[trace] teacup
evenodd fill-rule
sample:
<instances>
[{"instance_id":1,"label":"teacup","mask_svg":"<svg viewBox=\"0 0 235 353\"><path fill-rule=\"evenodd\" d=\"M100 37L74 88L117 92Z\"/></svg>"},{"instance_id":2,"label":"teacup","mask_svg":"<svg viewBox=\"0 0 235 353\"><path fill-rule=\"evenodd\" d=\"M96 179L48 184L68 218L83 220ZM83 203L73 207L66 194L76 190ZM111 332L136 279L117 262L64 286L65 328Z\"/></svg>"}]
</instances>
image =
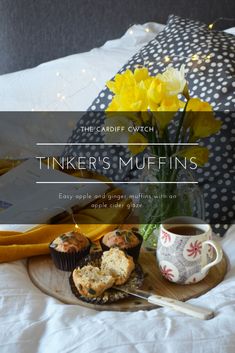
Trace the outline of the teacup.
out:
<instances>
[{"instance_id":1,"label":"teacup","mask_svg":"<svg viewBox=\"0 0 235 353\"><path fill-rule=\"evenodd\" d=\"M223 256L223 252L220 244L212 239L212 230L210 225L199 219L192 217L176 217L166 220L160 227L160 233L157 246L157 258L160 270L163 276L167 279L172 282L183 284L190 284L200 282L208 273L209 269L220 262Z\"/></svg>"}]
</instances>

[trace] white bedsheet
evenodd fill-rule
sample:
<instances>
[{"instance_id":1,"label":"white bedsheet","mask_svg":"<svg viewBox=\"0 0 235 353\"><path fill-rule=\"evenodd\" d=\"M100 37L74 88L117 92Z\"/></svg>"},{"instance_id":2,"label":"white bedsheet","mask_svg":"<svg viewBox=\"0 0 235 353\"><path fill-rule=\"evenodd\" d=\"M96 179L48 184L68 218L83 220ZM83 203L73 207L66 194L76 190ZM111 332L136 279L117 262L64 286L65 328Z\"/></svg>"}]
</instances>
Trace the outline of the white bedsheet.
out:
<instances>
[{"instance_id":1,"label":"white bedsheet","mask_svg":"<svg viewBox=\"0 0 235 353\"><path fill-rule=\"evenodd\" d=\"M234 353L235 347L235 226L229 230L223 242L223 247L230 260L230 269L224 281L206 294L197 299L190 300L190 302L216 310L216 317L209 321L201 321L164 308L148 311L141 311L132 313L110 312L97 312L78 306L64 304L42 293L30 282L25 265L21 262L2 264L0 270L1 317L0 324L0 353L66 353L70 352L85 353L181 353Z\"/></svg>"},{"instance_id":2,"label":"white bedsheet","mask_svg":"<svg viewBox=\"0 0 235 353\"><path fill-rule=\"evenodd\" d=\"M0 76L0 110L11 111L29 111L33 110L44 111L85 111L99 92L104 86L106 81L110 79L125 63L128 59L157 34L164 26L156 23L149 23L142 25L134 25L119 39L106 42L106 44L100 48L96 48L87 53L77 54L42 64L35 68L14 73Z\"/></svg>"},{"instance_id":3,"label":"white bedsheet","mask_svg":"<svg viewBox=\"0 0 235 353\"><path fill-rule=\"evenodd\" d=\"M158 309L147 312L143 311L132 313L102 312L98 313L78 306L72 306L66 305L44 294L33 285L29 279L24 261L0 264L0 353L67 353L71 352L86 353L199 353L234 353L235 347L235 225L228 232L223 242L223 246L230 260L230 270L223 282L208 293L190 302L213 309L217 314L213 320L203 322L166 309ZM108 79L143 45L152 38L163 26L155 24L148 24L141 26L133 26L121 39L109 42L99 49L95 49L88 53L75 55L44 64L34 69L6 75L0 77L0 110L85 110L92 101ZM66 130L64 138L69 134L71 130ZM26 147L25 153L31 153ZM47 128L45 133L51 133Z\"/></svg>"}]
</instances>

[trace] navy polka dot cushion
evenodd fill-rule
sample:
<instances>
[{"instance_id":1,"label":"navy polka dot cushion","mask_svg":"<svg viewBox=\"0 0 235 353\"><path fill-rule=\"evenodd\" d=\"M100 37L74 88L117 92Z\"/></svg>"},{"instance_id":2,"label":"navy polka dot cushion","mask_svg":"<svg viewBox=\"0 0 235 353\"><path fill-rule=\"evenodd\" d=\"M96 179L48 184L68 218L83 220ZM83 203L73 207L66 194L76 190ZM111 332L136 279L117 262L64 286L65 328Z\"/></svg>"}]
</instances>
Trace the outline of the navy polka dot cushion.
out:
<instances>
[{"instance_id":1,"label":"navy polka dot cushion","mask_svg":"<svg viewBox=\"0 0 235 353\"><path fill-rule=\"evenodd\" d=\"M149 68L150 74L154 75L165 70L169 64L178 69L184 63L186 70L186 78L190 87L191 96L200 98L210 103L219 116L223 119L223 125L221 131L216 135L207 139L204 143L211 149L210 163L203 168L198 170L199 181L204 191L206 206L206 217L213 221L220 233L219 224L221 220L225 225L235 218L235 193L234 182L235 170L234 163L235 157L234 153L235 131L234 123L235 119L235 36L219 31L210 30L206 24L187 19L183 19L177 16L171 15L164 30L132 57L126 65L121 69L120 73L128 69L134 70L137 65L143 65ZM80 126L100 126L104 121L104 111L112 99L112 95L107 87L102 90L89 109L79 121L68 142L84 142L88 143L105 141L102 133L94 134L81 133ZM103 146L68 146L65 151L65 155L82 155L87 156L94 155L101 156L108 155L112 166L105 174L113 180L128 180L133 174L129 169L118 171L116 160L118 155L128 157L129 153L125 147L117 146L107 149ZM104 172L102 166L98 172ZM224 225L223 230L228 226Z\"/></svg>"}]
</instances>

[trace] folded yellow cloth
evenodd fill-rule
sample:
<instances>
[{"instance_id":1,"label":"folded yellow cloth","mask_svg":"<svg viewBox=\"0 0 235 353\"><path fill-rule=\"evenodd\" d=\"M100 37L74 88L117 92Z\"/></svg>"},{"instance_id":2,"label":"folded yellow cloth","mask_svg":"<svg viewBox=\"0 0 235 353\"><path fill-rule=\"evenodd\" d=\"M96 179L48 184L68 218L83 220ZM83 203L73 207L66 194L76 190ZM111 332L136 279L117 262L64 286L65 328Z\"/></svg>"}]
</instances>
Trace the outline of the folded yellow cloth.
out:
<instances>
[{"instance_id":1,"label":"folded yellow cloth","mask_svg":"<svg viewBox=\"0 0 235 353\"><path fill-rule=\"evenodd\" d=\"M6 173L13 168L21 163L21 161L5 159L1 160L0 161L0 176Z\"/></svg>"},{"instance_id":2,"label":"folded yellow cloth","mask_svg":"<svg viewBox=\"0 0 235 353\"><path fill-rule=\"evenodd\" d=\"M34 229L28 232L23 233L13 234L10 232L0 232L0 263L13 261L28 257L45 254L49 254L49 243L61 234L65 232L70 231L74 229L74 225L44 225ZM97 236L99 231L101 236L105 233L115 228L115 225L109 225L108 224L106 228L105 225L100 226L94 225L83 225L81 227L82 231L86 231L87 226L91 230L85 234L89 237L94 235ZM98 231L97 233L95 229Z\"/></svg>"},{"instance_id":3,"label":"folded yellow cloth","mask_svg":"<svg viewBox=\"0 0 235 353\"><path fill-rule=\"evenodd\" d=\"M123 224L130 211L131 200L126 198L122 199L122 191L119 189L111 189L106 194L106 198L98 199L93 203L93 206L91 204L85 208L78 211L75 215L75 219L84 234L94 242L101 238L106 233L116 228L118 224ZM27 232L23 233L0 231L0 263L13 261L28 257L50 253L49 252L48 244L58 236L64 233L75 229L75 224L56 224L54 225L40 225ZM84 174L77 173L73 176L85 177L92 176L88 171ZM107 203L107 208L96 208L94 205L98 205L103 202ZM113 197L117 197L116 207L111 207L114 202ZM7 163L3 163L2 166L4 170ZM1 174L1 161L0 163L0 176ZM64 218L64 223L67 221Z\"/></svg>"}]
</instances>

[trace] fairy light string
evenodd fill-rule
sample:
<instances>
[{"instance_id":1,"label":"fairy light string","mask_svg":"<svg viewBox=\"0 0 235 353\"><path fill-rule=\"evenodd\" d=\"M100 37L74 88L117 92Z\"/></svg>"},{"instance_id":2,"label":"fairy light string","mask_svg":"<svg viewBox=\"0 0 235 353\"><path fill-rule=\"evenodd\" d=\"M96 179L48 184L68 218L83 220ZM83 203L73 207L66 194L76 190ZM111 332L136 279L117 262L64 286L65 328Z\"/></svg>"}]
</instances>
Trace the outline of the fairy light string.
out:
<instances>
[{"instance_id":1,"label":"fairy light string","mask_svg":"<svg viewBox=\"0 0 235 353\"><path fill-rule=\"evenodd\" d=\"M72 207L67 207L67 208L60 206L55 206L53 207L45 207L42 209L31 210L27 210L27 212L32 213L30 212L35 213L41 211L47 212L53 210L60 210L68 214L71 218L74 225L74 227L76 230L80 230L80 228L76 221ZM52 217L53 219L53 216Z\"/></svg>"},{"instance_id":2,"label":"fairy light string","mask_svg":"<svg viewBox=\"0 0 235 353\"><path fill-rule=\"evenodd\" d=\"M204 53L198 52L196 52L187 57L182 55L166 55L161 58L161 62L165 64L169 64L169 65L173 63L173 61L179 60L179 61L183 60L187 60L188 61L188 66L192 66L192 70L193 70L197 67L197 63L199 64L204 63L202 62L208 63L214 55L212 51L213 47L213 31L217 23L223 20L224 21L234 21L235 23L235 18L220 17L216 19L216 20L206 26L210 31L211 29L211 36L210 34L209 39L207 42L207 48ZM140 54L143 64L141 65L139 64L134 66L137 67L146 67L148 68L152 66L153 64L154 63L150 62L144 58L144 55L141 50ZM159 41L155 37L154 42L159 45L159 49L162 50L162 47ZM203 30L204 32L205 27L204 25L197 30L198 31ZM188 67L188 69L186 75L192 72ZM190 65L189 63L193 63Z\"/></svg>"},{"instance_id":3,"label":"fairy light string","mask_svg":"<svg viewBox=\"0 0 235 353\"><path fill-rule=\"evenodd\" d=\"M221 17L218 18L214 21L208 25L208 29L212 30L213 28L214 30L215 25L220 22L223 21L228 21L235 22L235 18Z\"/></svg>"},{"instance_id":4,"label":"fairy light string","mask_svg":"<svg viewBox=\"0 0 235 353\"><path fill-rule=\"evenodd\" d=\"M212 32L208 42L207 50L203 53L194 53L187 57L180 55L166 55L161 58L162 63L171 65L176 60L182 61L180 60L186 60L193 63L193 68L194 70L198 62L204 62L208 63L211 59L213 55L211 54L212 43L213 29L214 31L216 26L220 21L235 22L235 18L219 17L211 23L206 26ZM84 86L76 90L71 94L66 96L63 92L63 89L56 93L55 101L62 103L67 105L69 110L68 99L72 98L83 90L87 88L91 85L95 83L97 79L96 76L92 75L90 71L83 67L80 72L84 75L89 75L90 79L88 83ZM140 54L143 64L137 64L134 66L135 68L140 67L145 67L149 68L149 67L153 66L154 62L145 60L141 50ZM63 82L71 85L71 81L70 81L63 76L61 72L57 71L55 75L63 81ZM135 31L132 27L128 30L128 34L132 36ZM151 32L151 27L145 27L144 30L147 34ZM157 43L161 50L161 45L155 37L155 43ZM31 112L35 111L40 110L35 107L32 107ZM205 26L202 26L203 31L205 28ZM188 73L191 72L189 68Z\"/></svg>"}]
</instances>

